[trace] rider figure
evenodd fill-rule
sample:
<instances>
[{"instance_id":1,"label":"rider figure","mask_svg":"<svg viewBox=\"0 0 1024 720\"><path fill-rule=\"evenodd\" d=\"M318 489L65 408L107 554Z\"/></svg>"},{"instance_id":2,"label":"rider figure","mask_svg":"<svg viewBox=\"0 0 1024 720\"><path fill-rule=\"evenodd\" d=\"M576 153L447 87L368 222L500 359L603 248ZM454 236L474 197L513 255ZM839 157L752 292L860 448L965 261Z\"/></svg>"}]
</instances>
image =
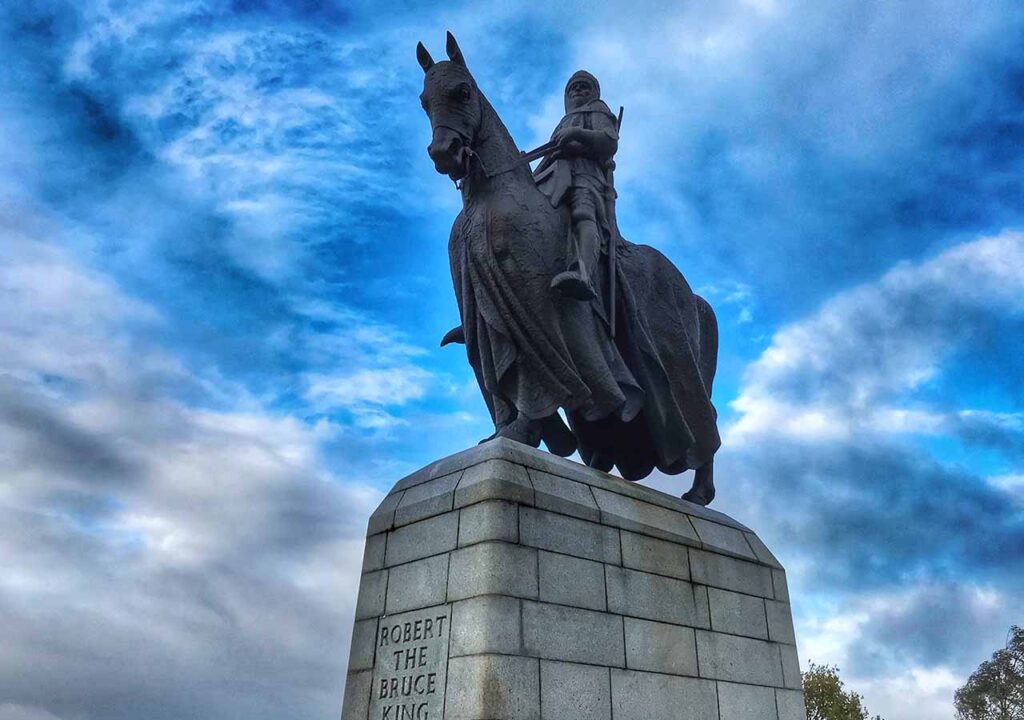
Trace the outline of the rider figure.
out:
<instances>
[{"instance_id":1,"label":"rider figure","mask_svg":"<svg viewBox=\"0 0 1024 720\"><path fill-rule=\"evenodd\" d=\"M567 199L571 212L573 242L569 245L568 268L554 277L551 286L566 296L582 300L592 300L596 295L593 282L605 241L612 239L614 231L610 217L614 195L612 184L613 157L617 150L618 134L616 118L600 97L600 87L596 77L581 69L572 75L565 88L565 114L553 133L552 140L558 143L557 150L545 157L535 172L535 181L556 208Z\"/></svg>"}]
</instances>

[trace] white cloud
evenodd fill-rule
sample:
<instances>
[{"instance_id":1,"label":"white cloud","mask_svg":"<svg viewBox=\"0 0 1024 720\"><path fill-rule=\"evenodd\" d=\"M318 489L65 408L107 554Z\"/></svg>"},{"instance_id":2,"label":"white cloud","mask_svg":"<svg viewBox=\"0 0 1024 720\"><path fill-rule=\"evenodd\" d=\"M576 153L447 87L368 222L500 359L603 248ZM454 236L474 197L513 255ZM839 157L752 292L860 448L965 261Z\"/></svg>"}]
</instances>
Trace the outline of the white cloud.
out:
<instances>
[{"instance_id":1,"label":"white cloud","mask_svg":"<svg viewBox=\"0 0 1024 720\"><path fill-rule=\"evenodd\" d=\"M925 407L899 405L900 398L938 376L944 358L972 338L969 314L976 311L1018 314L1024 311L1024 235L1008 231L1000 235L958 245L920 264L901 264L878 280L847 291L826 302L813 316L780 329L760 358L746 369L742 390L731 405L741 416L727 431L726 443L737 448L765 434L823 441L847 440L858 435L898 432L943 433L966 421L990 421L1011 431L1019 426L1019 416L1012 413L997 416L970 408L946 413Z\"/></svg>"},{"instance_id":2,"label":"white cloud","mask_svg":"<svg viewBox=\"0 0 1024 720\"><path fill-rule=\"evenodd\" d=\"M39 707L30 707L22 705L10 703L0 704L0 720L62 720L57 716Z\"/></svg>"},{"instance_id":3,"label":"white cloud","mask_svg":"<svg viewBox=\"0 0 1024 720\"><path fill-rule=\"evenodd\" d=\"M415 367L382 369L364 369L348 375L326 377L319 375L311 375L306 396L313 404L329 408L340 407L358 407L365 403L380 405L401 405L424 396L430 376L427 372Z\"/></svg>"}]
</instances>

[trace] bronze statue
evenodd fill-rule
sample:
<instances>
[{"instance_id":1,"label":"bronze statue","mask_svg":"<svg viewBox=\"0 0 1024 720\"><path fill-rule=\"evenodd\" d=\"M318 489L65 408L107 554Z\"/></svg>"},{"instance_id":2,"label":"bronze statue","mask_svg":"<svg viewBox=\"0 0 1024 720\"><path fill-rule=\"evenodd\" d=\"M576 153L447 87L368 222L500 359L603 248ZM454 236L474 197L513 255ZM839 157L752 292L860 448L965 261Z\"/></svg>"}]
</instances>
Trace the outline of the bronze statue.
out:
<instances>
[{"instance_id":1,"label":"bronze statue","mask_svg":"<svg viewBox=\"0 0 1024 720\"><path fill-rule=\"evenodd\" d=\"M441 343L462 342L495 426L495 434L537 447L542 439L551 452L565 457L577 449L586 464L605 471L615 468L629 481L645 478L655 467L671 475L695 468L694 484L684 498L703 505L714 499L713 457L720 444L711 392L717 357L717 324L711 307L692 291L677 269L654 248L625 241L615 224L612 160L617 148L618 122L601 100L597 78L577 72L566 87L566 114L549 143L532 153L521 153L493 108L480 91L452 34L447 37L448 60L436 63L420 42L416 55L425 75L421 103L431 122L432 136L428 151L437 171L454 179L462 194L463 208L456 219L449 240L450 265L461 321ZM534 178L527 160L545 156Z\"/></svg>"}]
</instances>

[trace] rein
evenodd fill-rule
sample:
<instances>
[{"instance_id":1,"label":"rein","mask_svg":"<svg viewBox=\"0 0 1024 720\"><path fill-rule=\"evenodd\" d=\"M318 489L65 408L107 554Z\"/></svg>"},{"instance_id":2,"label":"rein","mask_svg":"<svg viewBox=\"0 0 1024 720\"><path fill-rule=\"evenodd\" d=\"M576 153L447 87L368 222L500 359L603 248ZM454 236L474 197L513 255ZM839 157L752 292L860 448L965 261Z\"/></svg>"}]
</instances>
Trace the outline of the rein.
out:
<instances>
[{"instance_id":1,"label":"rein","mask_svg":"<svg viewBox=\"0 0 1024 720\"><path fill-rule=\"evenodd\" d=\"M544 144L528 152L520 151L519 156L494 171L488 171L481 157L474 149L468 138L458 129L438 123L435 128L443 128L451 131L459 137L463 144L463 150L467 158L467 165L474 160L478 163L480 170L486 179L489 180L512 171L535 160L545 156L557 149L557 143L553 141ZM456 189L461 191L465 178L458 180L453 180Z\"/></svg>"}]
</instances>

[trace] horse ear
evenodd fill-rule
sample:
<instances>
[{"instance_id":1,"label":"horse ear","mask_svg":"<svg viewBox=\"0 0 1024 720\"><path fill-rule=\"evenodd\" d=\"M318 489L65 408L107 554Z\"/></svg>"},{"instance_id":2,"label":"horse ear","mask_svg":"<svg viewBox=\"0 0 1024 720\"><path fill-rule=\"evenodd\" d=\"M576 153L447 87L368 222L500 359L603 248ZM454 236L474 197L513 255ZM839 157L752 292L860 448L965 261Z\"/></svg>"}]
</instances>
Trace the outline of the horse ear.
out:
<instances>
[{"instance_id":1,"label":"horse ear","mask_svg":"<svg viewBox=\"0 0 1024 720\"><path fill-rule=\"evenodd\" d=\"M417 45L416 50L417 59L424 72L426 72L434 65L434 61L428 51L420 41Z\"/></svg>"},{"instance_id":2,"label":"horse ear","mask_svg":"<svg viewBox=\"0 0 1024 720\"><path fill-rule=\"evenodd\" d=\"M466 63L463 54L459 47L455 38L449 30L447 33L446 45L446 49L449 59L454 63L466 68Z\"/></svg>"}]
</instances>

